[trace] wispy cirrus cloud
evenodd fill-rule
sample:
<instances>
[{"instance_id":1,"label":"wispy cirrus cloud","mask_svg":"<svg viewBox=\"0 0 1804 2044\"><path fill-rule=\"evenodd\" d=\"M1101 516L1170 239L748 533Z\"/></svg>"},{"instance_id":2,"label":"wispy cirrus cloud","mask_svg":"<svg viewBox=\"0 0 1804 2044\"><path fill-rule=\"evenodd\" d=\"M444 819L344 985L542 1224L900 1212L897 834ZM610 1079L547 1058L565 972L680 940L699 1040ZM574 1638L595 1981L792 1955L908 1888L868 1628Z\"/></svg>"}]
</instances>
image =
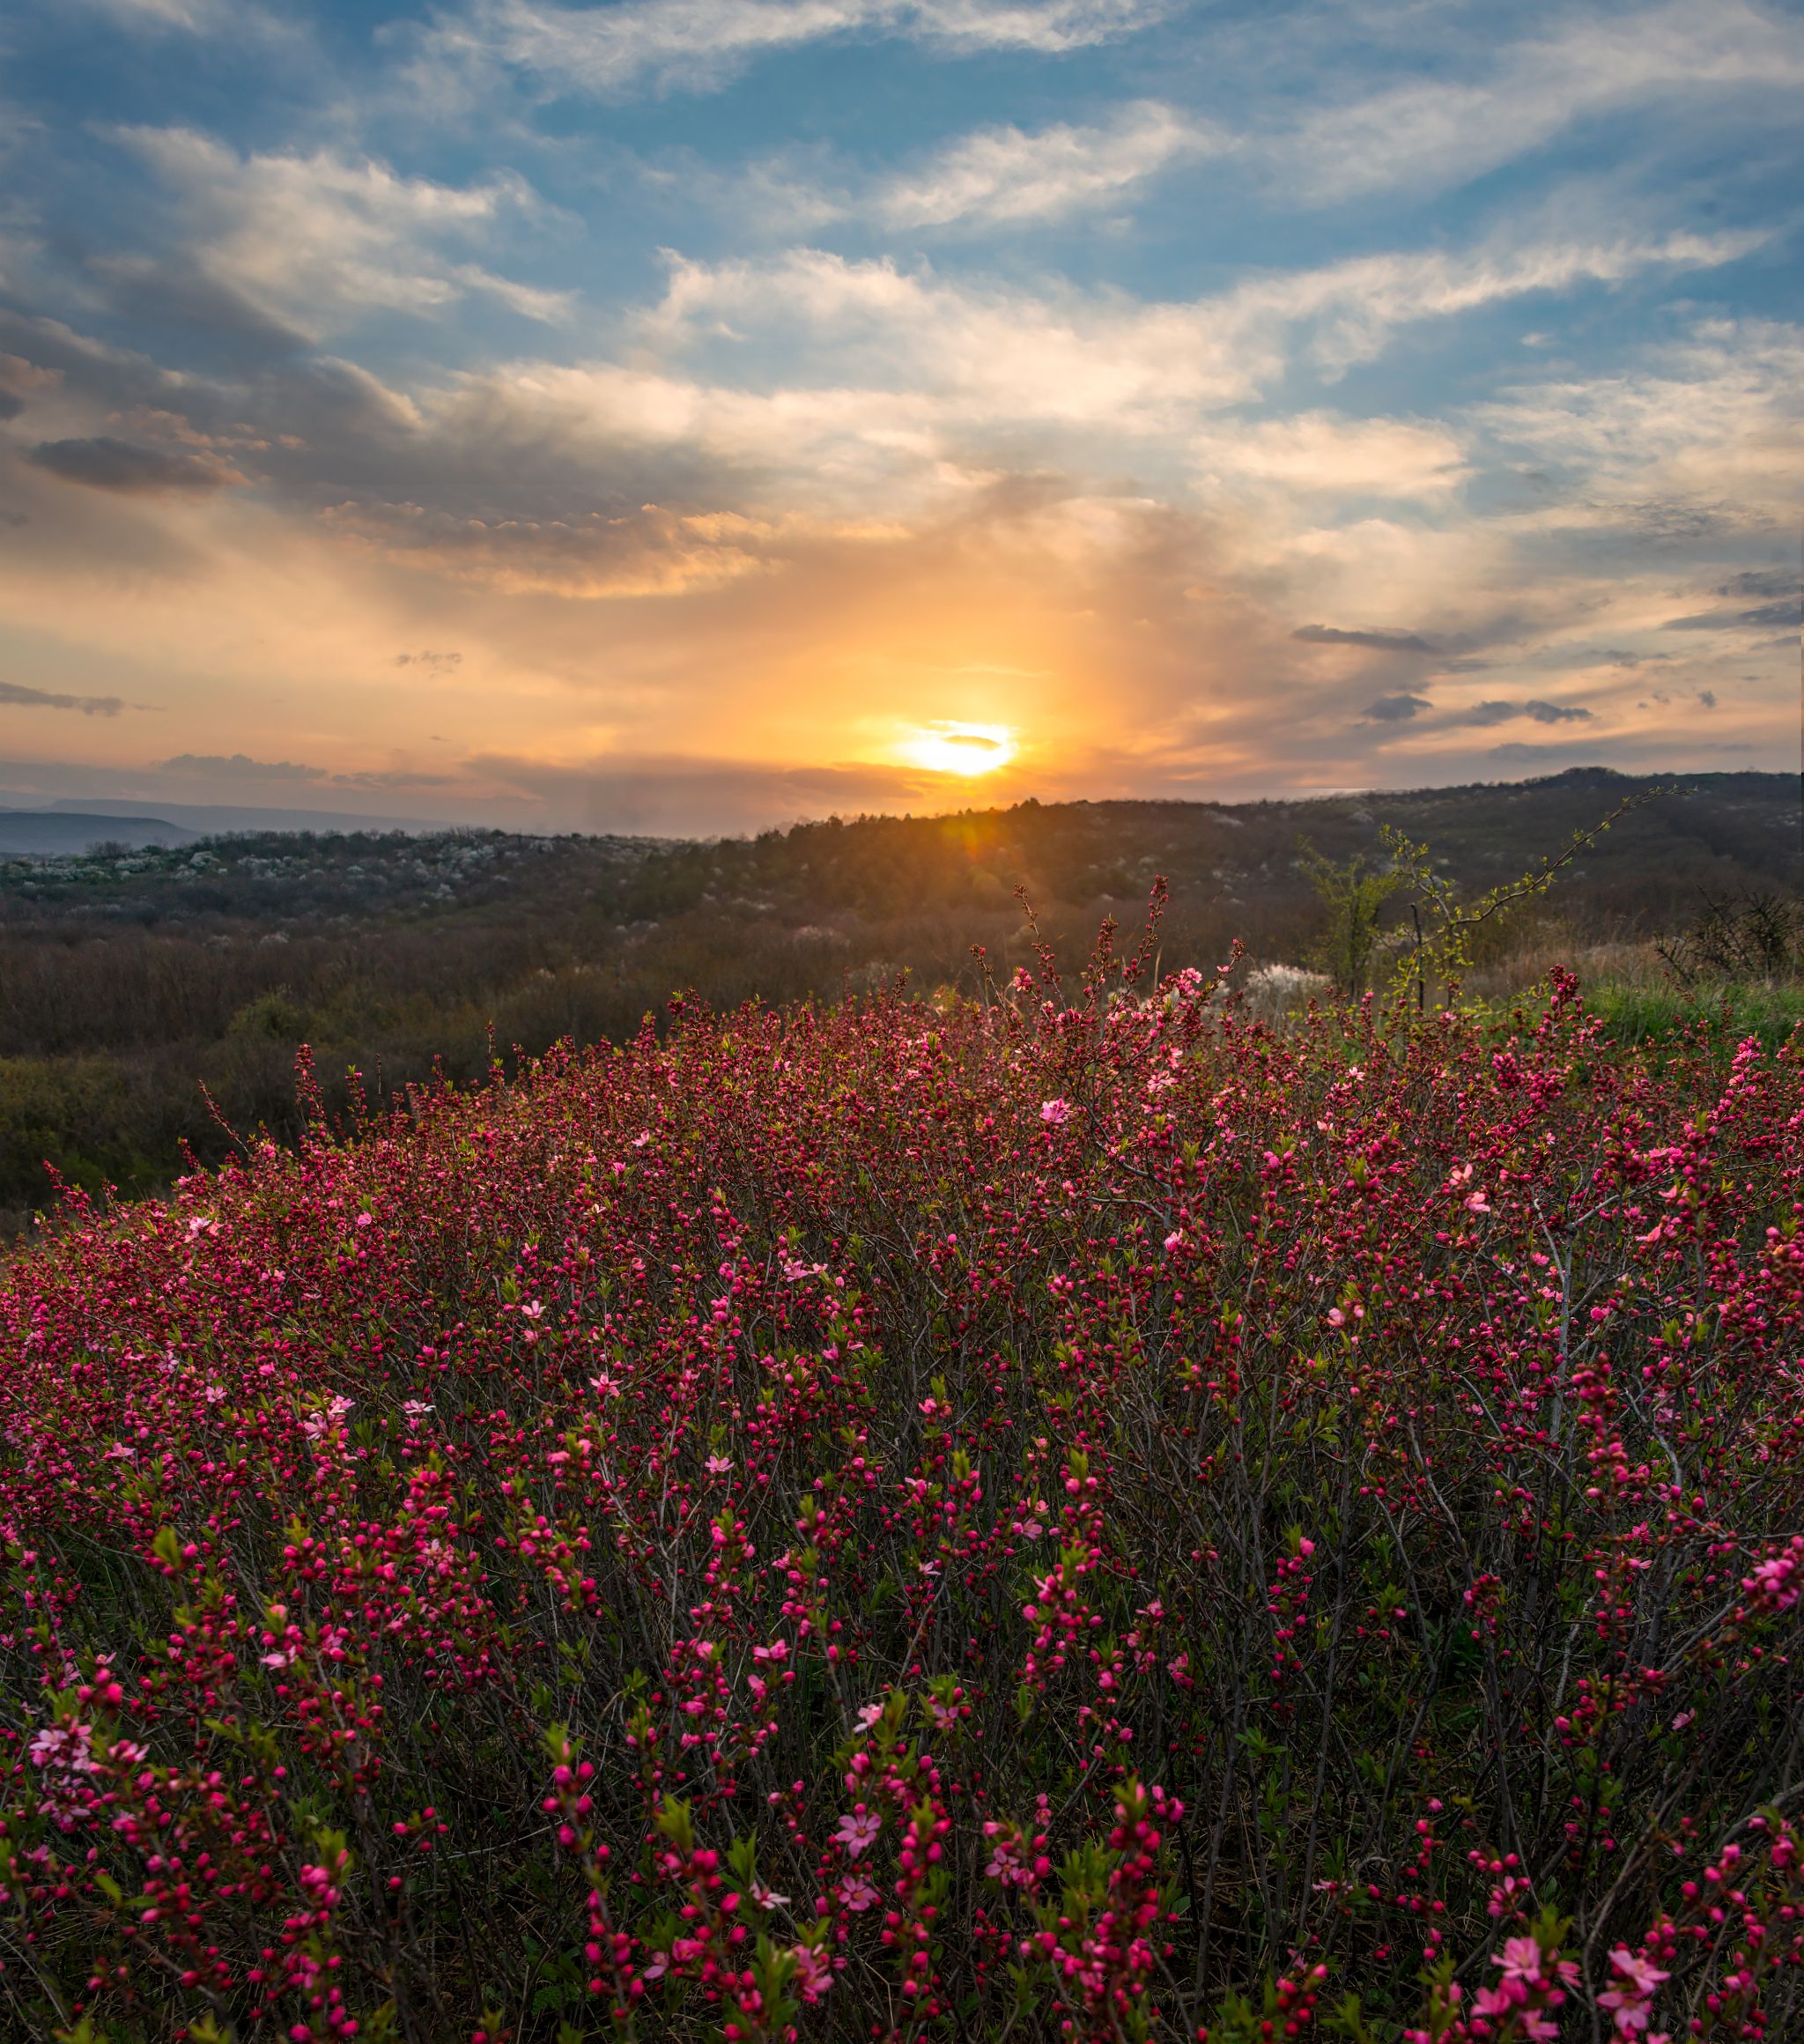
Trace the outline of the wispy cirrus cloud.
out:
<instances>
[{"instance_id":1,"label":"wispy cirrus cloud","mask_svg":"<svg viewBox=\"0 0 1804 2044\"><path fill-rule=\"evenodd\" d=\"M1305 107L1299 118L1268 130L1257 143L1270 176L1312 202L1335 204L1406 185L1440 190L1463 183L1542 146L1581 121L1668 100L1695 108L1701 100L1733 97L1745 117L1790 120L1804 75L1804 31L1796 14L1726 0L1702 8L1690 0L1672 0L1667 5L1606 13L1573 11L1500 47L1478 74L1417 77L1326 105Z\"/></svg>"},{"instance_id":2,"label":"wispy cirrus cloud","mask_svg":"<svg viewBox=\"0 0 1804 2044\"><path fill-rule=\"evenodd\" d=\"M1032 131L1009 125L977 130L943 148L920 166L880 182L861 208L884 226L901 229L969 225L988 226L1044 224L1085 211L1117 207L1174 165L1225 151L1232 143L1220 130L1153 100L1123 105L1105 122L1087 125L1060 123Z\"/></svg>"},{"instance_id":3,"label":"wispy cirrus cloud","mask_svg":"<svg viewBox=\"0 0 1804 2044\"><path fill-rule=\"evenodd\" d=\"M857 36L904 38L959 55L999 50L1058 54L1117 40L1165 17L1176 0L622 0L605 7L556 6L541 0L480 0L460 15L440 17L424 41L420 59L426 68L503 67L524 74L544 93L579 92L614 99L640 89L694 93L718 89L759 57L814 43Z\"/></svg>"}]
</instances>

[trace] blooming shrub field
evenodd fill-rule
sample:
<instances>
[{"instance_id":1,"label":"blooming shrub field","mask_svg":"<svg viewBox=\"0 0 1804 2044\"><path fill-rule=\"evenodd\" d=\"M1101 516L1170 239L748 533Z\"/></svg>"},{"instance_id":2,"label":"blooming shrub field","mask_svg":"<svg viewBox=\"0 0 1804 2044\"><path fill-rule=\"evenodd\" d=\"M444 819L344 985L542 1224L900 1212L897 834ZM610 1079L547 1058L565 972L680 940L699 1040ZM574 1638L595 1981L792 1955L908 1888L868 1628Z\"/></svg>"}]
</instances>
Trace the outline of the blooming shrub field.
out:
<instances>
[{"instance_id":1,"label":"blooming shrub field","mask_svg":"<svg viewBox=\"0 0 1804 2044\"><path fill-rule=\"evenodd\" d=\"M1105 955L1078 985L1025 974L985 1004L676 1015L665 1039L549 1060L517 1085L416 1099L405 1113L185 1182L174 1202L78 1216L1 1287L0 2030L83 2039L995 2038L1717 2039L1804 2035L1804 1877L1796 1828L1804 1731L1804 1070L1795 1048L1655 1061L1601 1045L1569 976L1532 1027L1329 1011L1286 1038L1217 1011L1194 972L1142 996Z\"/></svg>"}]
</instances>

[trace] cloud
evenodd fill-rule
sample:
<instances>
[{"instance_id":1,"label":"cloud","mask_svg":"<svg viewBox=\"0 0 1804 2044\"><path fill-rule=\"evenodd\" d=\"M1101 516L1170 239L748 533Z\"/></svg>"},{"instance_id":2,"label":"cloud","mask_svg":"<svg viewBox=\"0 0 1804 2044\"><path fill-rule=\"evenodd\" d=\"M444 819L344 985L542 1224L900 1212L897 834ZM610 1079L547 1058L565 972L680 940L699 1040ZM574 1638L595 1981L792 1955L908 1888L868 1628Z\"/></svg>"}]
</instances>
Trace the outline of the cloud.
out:
<instances>
[{"instance_id":1,"label":"cloud","mask_svg":"<svg viewBox=\"0 0 1804 2044\"><path fill-rule=\"evenodd\" d=\"M1556 705L1540 699L1520 703L1500 700L1484 700L1457 714L1454 722L1480 728L1523 718L1545 724L1592 720L1594 713L1582 707Z\"/></svg>"},{"instance_id":2,"label":"cloud","mask_svg":"<svg viewBox=\"0 0 1804 2044\"><path fill-rule=\"evenodd\" d=\"M1320 409L1251 424L1238 420L1224 431L1199 433L1191 446L1195 468L1275 485L1285 492L1312 496L1373 496L1382 498L1441 497L1466 478L1470 470L1460 439L1446 426L1425 421L1381 418L1351 418Z\"/></svg>"},{"instance_id":3,"label":"cloud","mask_svg":"<svg viewBox=\"0 0 1804 2044\"><path fill-rule=\"evenodd\" d=\"M123 493L204 493L248 481L242 473L211 455L173 451L103 436L41 442L30 449L25 457L29 463L64 481Z\"/></svg>"},{"instance_id":4,"label":"cloud","mask_svg":"<svg viewBox=\"0 0 1804 2044\"><path fill-rule=\"evenodd\" d=\"M1726 582L1718 586L1713 593L1726 598L1765 597L1798 599L1804 579L1795 568L1776 567L1768 569L1743 571L1731 577Z\"/></svg>"},{"instance_id":5,"label":"cloud","mask_svg":"<svg viewBox=\"0 0 1804 2044\"><path fill-rule=\"evenodd\" d=\"M1107 123L1090 126L1056 125L1031 133L1009 125L980 130L949 145L918 171L903 174L878 188L865 208L888 227L904 229L977 223L987 226L1043 224L1079 211L1117 205L1142 185L1179 161L1213 152L1226 145L1217 131L1153 100L1124 105Z\"/></svg>"},{"instance_id":6,"label":"cloud","mask_svg":"<svg viewBox=\"0 0 1804 2044\"><path fill-rule=\"evenodd\" d=\"M62 381L61 373L54 368L42 368L18 356L0 352L0 423L18 418L29 401L54 390Z\"/></svg>"},{"instance_id":7,"label":"cloud","mask_svg":"<svg viewBox=\"0 0 1804 2044\"><path fill-rule=\"evenodd\" d=\"M1290 635L1295 641L1315 644L1344 644L1385 651L1432 655L1438 649L1418 634L1408 631L1352 629L1312 625L1295 629Z\"/></svg>"},{"instance_id":8,"label":"cloud","mask_svg":"<svg viewBox=\"0 0 1804 2044\"><path fill-rule=\"evenodd\" d=\"M1502 48L1482 78L1424 76L1312 112L1261 138L1275 180L1319 204L1339 204L1388 189L1455 187L1545 144L1577 122L1630 107L1677 100L1693 107L1708 95L1734 104L1739 122L1790 119L1804 74L1804 41L1794 25L1734 0L1715 0L1707 10L1685 0L1663 6L1570 16L1549 33L1525 37Z\"/></svg>"},{"instance_id":9,"label":"cloud","mask_svg":"<svg viewBox=\"0 0 1804 2044\"><path fill-rule=\"evenodd\" d=\"M1549 504L1516 522L1548 531L1616 528L1640 543L1651 538L1676 546L1720 536L1758 533L1764 538L1795 529L1800 391L1804 389L1804 328L1776 322L1704 318L1682 337L1586 378L1566 377L1509 387L1497 399L1473 406L1468 417L1504 448L1528 452L1558 483Z\"/></svg>"},{"instance_id":10,"label":"cloud","mask_svg":"<svg viewBox=\"0 0 1804 2044\"><path fill-rule=\"evenodd\" d=\"M461 652L423 650L417 652L404 652L394 655L392 664L398 667L418 666L435 674L451 671L462 663L463 656Z\"/></svg>"},{"instance_id":11,"label":"cloud","mask_svg":"<svg viewBox=\"0 0 1804 2044\"><path fill-rule=\"evenodd\" d=\"M1408 692L1401 692L1379 698L1369 704L1363 714L1365 721L1382 723L1406 722L1431 708L1432 705L1428 699Z\"/></svg>"},{"instance_id":12,"label":"cloud","mask_svg":"<svg viewBox=\"0 0 1804 2044\"><path fill-rule=\"evenodd\" d=\"M1745 252L1760 236L1674 234L1654 239L1500 242L1459 253L1435 250L1361 256L1312 270L1253 275L1221 293L1188 301L1146 303L1056 285L1033 291L956 280L884 259L855 261L820 249L792 249L773 259L673 263L664 299L641 326L647 346L786 361L789 385L905 387L913 408L893 405L897 431L919 423L930 391L934 414L1157 433L1260 396L1301 359L1332 377L1379 354L1398 325L1456 316L1524 294L1619 280L1648 267L1710 267Z\"/></svg>"},{"instance_id":13,"label":"cloud","mask_svg":"<svg viewBox=\"0 0 1804 2044\"><path fill-rule=\"evenodd\" d=\"M193 130L141 128L121 130L118 138L149 166L175 203L181 239L176 254L159 259L135 254L97 259L92 268L123 290L187 308L197 325L237 319L275 339L286 335L314 342L375 310L436 316L473 294L489 297L524 318L558 321L568 312L573 294L515 283L447 252L444 245L487 238L506 214L530 213L537 202L525 181L511 172L465 188L399 174L385 163L319 150L311 154L270 152L246 155Z\"/></svg>"},{"instance_id":14,"label":"cloud","mask_svg":"<svg viewBox=\"0 0 1804 2044\"><path fill-rule=\"evenodd\" d=\"M440 18L423 42L427 70L503 66L529 74L547 94L578 91L605 98L620 98L641 87L691 92L718 89L758 56L805 44L859 35L906 37L956 56L1008 49L1058 54L1117 40L1156 21L1170 10L1163 0L618 0L605 8L563 8L532 0L479 0L462 16Z\"/></svg>"},{"instance_id":15,"label":"cloud","mask_svg":"<svg viewBox=\"0 0 1804 2044\"><path fill-rule=\"evenodd\" d=\"M1794 593L1776 601L1738 611L1697 613L1664 620L1661 629L1669 631L1781 630L1799 624L1800 607L1799 596Z\"/></svg>"},{"instance_id":16,"label":"cloud","mask_svg":"<svg viewBox=\"0 0 1804 2044\"><path fill-rule=\"evenodd\" d=\"M48 708L76 711L86 716L115 717L129 706L119 697L81 695L45 691L22 685L0 682L0 706Z\"/></svg>"},{"instance_id":17,"label":"cloud","mask_svg":"<svg viewBox=\"0 0 1804 2044\"><path fill-rule=\"evenodd\" d=\"M326 778L326 769L292 761L261 761L240 752L230 755L189 753L178 754L159 763L161 771L178 774L283 782L316 781Z\"/></svg>"},{"instance_id":18,"label":"cloud","mask_svg":"<svg viewBox=\"0 0 1804 2044\"><path fill-rule=\"evenodd\" d=\"M1546 724L1592 720L1594 713L1584 707L1556 705L1536 698L1522 703L1505 700L1488 700L1456 711L1438 720L1441 726L1483 728L1521 719ZM1366 706L1362 721L1382 724L1399 724L1413 721L1435 707L1427 698L1410 692L1398 692L1379 698Z\"/></svg>"},{"instance_id":19,"label":"cloud","mask_svg":"<svg viewBox=\"0 0 1804 2044\"><path fill-rule=\"evenodd\" d=\"M630 515L611 517L598 514L563 520L484 520L432 512L417 504L346 501L322 514L329 529L400 565L436 571L455 580L477 581L506 593L615 598L674 595L759 573L768 565L782 528L731 512L682 515L650 504Z\"/></svg>"}]
</instances>

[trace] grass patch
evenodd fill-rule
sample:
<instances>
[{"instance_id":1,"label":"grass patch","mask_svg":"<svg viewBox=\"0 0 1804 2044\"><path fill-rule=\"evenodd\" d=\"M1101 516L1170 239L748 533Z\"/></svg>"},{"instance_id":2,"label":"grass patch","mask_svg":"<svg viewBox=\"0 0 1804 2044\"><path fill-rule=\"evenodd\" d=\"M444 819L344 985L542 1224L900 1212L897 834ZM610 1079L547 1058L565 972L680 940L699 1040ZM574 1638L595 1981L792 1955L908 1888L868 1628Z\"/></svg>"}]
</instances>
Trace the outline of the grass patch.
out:
<instances>
[{"instance_id":1,"label":"grass patch","mask_svg":"<svg viewBox=\"0 0 1804 2044\"><path fill-rule=\"evenodd\" d=\"M1701 1031L1712 1038L1736 1043L1752 1035L1769 1051L1784 1043L1804 1018L1804 984L1732 983L1709 988L1606 984L1586 990L1586 1006L1603 1020L1611 1040L1625 1045L1675 1041Z\"/></svg>"}]
</instances>

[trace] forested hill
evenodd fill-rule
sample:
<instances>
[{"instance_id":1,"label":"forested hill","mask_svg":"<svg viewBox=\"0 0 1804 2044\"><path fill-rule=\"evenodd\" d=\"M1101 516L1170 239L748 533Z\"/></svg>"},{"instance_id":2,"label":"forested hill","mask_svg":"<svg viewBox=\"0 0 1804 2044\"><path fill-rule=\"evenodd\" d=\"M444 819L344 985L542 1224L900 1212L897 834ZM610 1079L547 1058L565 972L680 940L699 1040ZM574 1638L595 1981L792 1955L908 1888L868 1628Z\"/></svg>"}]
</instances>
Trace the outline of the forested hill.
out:
<instances>
[{"instance_id":1,"label":"forested hill","mask_svg":"<svg viewBox=\"0 0 1804 2044\"><path fill-rule=\"evenodd\" d=\"M1002 973L1030 956L1015 891L1022 888L1064 956L1083 952L1105 914L1136 922L1156 873L1172 886L1160 949L1164 966L1214 965L1238 938L1253 961L1309 962L1324 916L1302 862L1305 840L1329 860L1383 859L1383 825L1427 844L1447 878L1473 892L1533 869L1650 781L1580 769L1530 783L1261 804L1037 803L935 818L836 820L713 843L485 833L233 835L165 848L101 845L84 855L0 861L0 1227L19 1225L52 1189L43 1160L81 1183L152 1190L180 1170L185 1144L204 1161L231 1148L230 1129L295 1131L294 1055L310 1044L330 1102L344 1103L355 1067L378 1094L440 1071L461 1081L561 1039L624 1039L678 989L695 989L714 1006L854 996L906 974L915 989L975 988L974 942ZM1704 898L1795 892L1800 848L1799 782L1786 774L1690 775L1625 817L1503 937L1574 957L1588 944L1662 936L1694 922Z\"/></svg>"},{"instance_id":2,"label":"forested hill","mask_svg":"<svg viewBox=\"0 0 1804 2044\"><path fill-rule=\"evenodd\" d=\"M1559 885L1567 913L1645 929L1688 913L1699 892L1797 885L1800 854L1800 781L1793 775L1753 773L1633 778L1601 768L1576 768L1544 780L1412 791L1238 804L1120 800L1017 806L931 818L866 818L809 824L743 842L664 846L635 870L626 886L632 905L654 914L736 896L761 911L891 917L944 906L994 904L1021 885L1041 905L1139 900L1155 873L1166 875L1178 907L1218 905L1250 944L1286 928L1311 897L1298 859L1300 837L1335 861L1363 852L1380 859L1383 826L1427 843L1460 885L1480 890L1534 868L1630 796L1645 798Z\"/></svg>"}]
</instances>

